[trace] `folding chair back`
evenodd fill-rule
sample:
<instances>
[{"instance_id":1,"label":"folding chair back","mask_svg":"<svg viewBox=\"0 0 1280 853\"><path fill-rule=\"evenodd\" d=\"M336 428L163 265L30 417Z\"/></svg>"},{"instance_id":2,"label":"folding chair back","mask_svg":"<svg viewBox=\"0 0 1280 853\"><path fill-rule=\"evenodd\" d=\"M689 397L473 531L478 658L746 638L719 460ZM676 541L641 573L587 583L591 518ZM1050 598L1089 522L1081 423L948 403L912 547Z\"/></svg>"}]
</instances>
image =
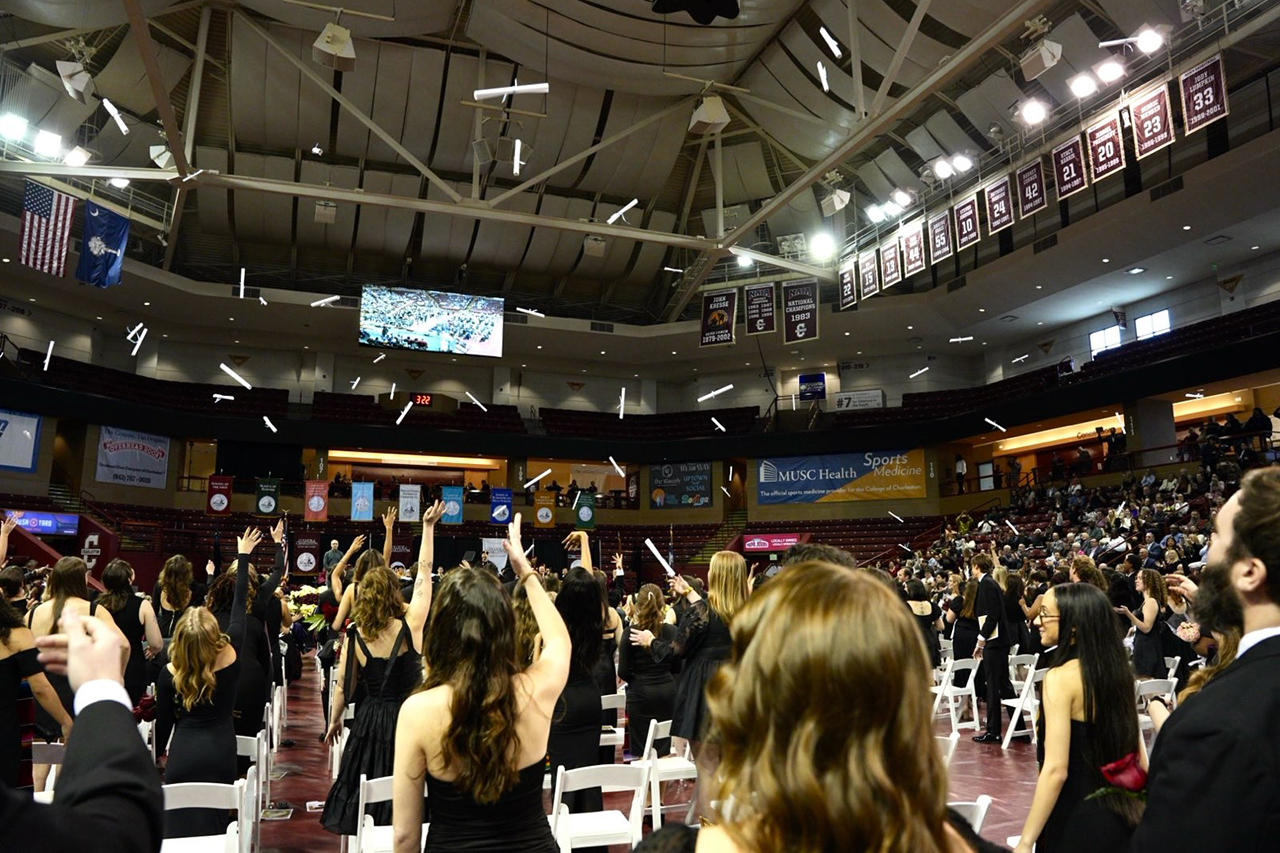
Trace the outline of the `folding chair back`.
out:
<instances>
[{"instance_id":1,"label":"folding chair back","mask_svg":"<svg viewBox=\"0 0 1280 853\"><path fill-rule=\"evenodd\" d=\"M562 765L558 768L550 818L552 833L562 845L574 846L575 837L584 845L595 846L609 844L638 844L641 838L646 787L650 769L648 765L609 765L605 764L567 770ZM632 794L629 814L625 815L616 810L571 814L562 808L564 793L600 787L605 793L626 791Z\"/></svg>"},{"instance_id":2,"label":"folding chair back","mask_svg":"<svg viewBox=\"0 0 1280 853\"><path fill-rule=\"evenodd\" d=\"M941 756L943 760L944 766L948 766L952 758L959 740L959 731L953 731L949 736L935 736Z\"/></svg>"},{"instance_id":3,"label":"folding chair back","mask_svg":"<svg viewBox=\"0 0 1280 853\"><path fill-rule=\"evenodd\" d=\"M948 807L952 809L965 818L972 828L975 834L980 834L987 813L992 801L991 797L985 794L979 796L976 801L968 802L958 802L948 803Z\"/></svg>"}]
</instances>

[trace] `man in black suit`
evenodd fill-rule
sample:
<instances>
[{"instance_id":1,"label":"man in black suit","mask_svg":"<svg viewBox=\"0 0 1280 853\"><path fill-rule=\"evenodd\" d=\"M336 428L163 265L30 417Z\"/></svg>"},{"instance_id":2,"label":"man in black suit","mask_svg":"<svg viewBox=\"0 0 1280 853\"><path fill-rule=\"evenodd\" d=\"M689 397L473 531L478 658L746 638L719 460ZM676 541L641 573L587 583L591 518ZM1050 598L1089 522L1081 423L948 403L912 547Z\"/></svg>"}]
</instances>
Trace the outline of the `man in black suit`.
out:
<instances>
[{"instance_id":1,"label":"man in black suit","mask_svg":"<svg viewBox=\"0 0 1280 853\"><path fill-rule=\"evenodd\" d=\"M97 621L66 612L61 619L66 634L39 638L40 658L50 672L67 674L75 694L76 724L69 739L53 805L36 804L27 792L0 788L0 850L30 853L81 853L92 850L109 850L115 853L156 853L163 842L163 792L150 755L138 735L128 696L124 689L120 636Z\"/></svg>"},{"instance_id":2,"label":"man in black suit","mask_svg":"<svg viewBox=\"0 0 1280 853\"><path fill-rule=\"evenodd\" d=\"M1273 850L1280 835L1280 467L1251 470L1242 480L1240 489L1217 513L1214 532L1199 588L1174 575L1173 583L1193 598L1194 613L1202 626L1218 630L1235 626L1243 631L1235 660L1171 715L1162 728L1152 759L1145 813L1132 841L1133 853Z\"/></svg>"},{"instance_id":3,"label":"man in black suit","mask_svg":"<svg viewBox=\"0 0 1280 853\"><path fill-rule=\"evenodd\" d=\"M988 554L979 554L972 560L971 575L979 583L975 604L975 611L979 624L979 636L973 657L983 661L986 678L987 719L986 732L973 738L977 743L1000 743L1002 739L1001 722L1003 718L1001 700L1006 692L1012 692L1008 671L1009 636L1011 632L1005 616L1003 592L991 574L994 563Z\"/></svg>"}]
</instances>

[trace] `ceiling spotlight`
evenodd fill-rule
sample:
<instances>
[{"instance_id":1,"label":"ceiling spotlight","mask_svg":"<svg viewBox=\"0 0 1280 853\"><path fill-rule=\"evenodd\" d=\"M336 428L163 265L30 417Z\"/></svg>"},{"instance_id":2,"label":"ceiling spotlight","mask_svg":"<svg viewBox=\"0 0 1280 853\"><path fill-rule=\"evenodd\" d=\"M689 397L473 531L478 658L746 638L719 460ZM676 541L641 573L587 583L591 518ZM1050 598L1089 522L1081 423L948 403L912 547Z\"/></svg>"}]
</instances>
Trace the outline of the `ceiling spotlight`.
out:
<instances>
[{"instance_id":1,"label":"ceiling spotlight","mask_svg":"<svg viewBox=\"0 0 1280 853\"><path fill-rule=\"evenodd\" d=\"M328 22L312 47L312 59L317 63L338 71L348 72L355 70L356 56L350 30L334 22Z\"/></svg>"},{"instance_id":2,"label":"ceiling spotlight","mask_svg":"<svg viewBox=\"0 0 1280 853\"><path fill-rule=\"evenodd\" d=\"M90 159L90 153L80 146L76 146L64 156L64 164L75 167L84 166Z\"/></svg>"},{"instance_id":3,"label":"ceiling spotlight","mask_svg":"<svg viewBox=\"0 0 1280 853\"><path fill-rule=\"evenodd\" d=\"M912 202L911 194L900 188L893 190L891 197L892 202L900 208L905 208L910 206Z\"/></svg>"},{"instance_id":4,"label":"ceiling spotlight","mask_svg":"<svg viewBox=\"0 0 1280 853\"><path fill-rule=\"evenodd\" d=\"M129 179L120 177L113 177L108 180L108 183L113 187L120 189L127 188L130 182Z\"/></svg>"},{"instance_id":5,"label":"ceiling spotlight","mask_svg":"<svg viewBox=\"0 0 1280 853\"><path fill-rule=\"evenodd\" d=\"M751 257L744 255L738 255L736 259L737 263L740 268L749 268L755 263Z\"/></svg>"},{"instance_id":6,"label":"ceiling spotlight","mask_svg":"<svg viewBox=\"0 0 1280 853\"><path fill-rule=\"evenodd\" d=\"M124 120L123 116L109 99L103 98L101 103L116 124L121 134L125 136L129 135L129 129Z\"/></svg>"},{"instance_id":7,"label":"ceiling spotlight","mask_svg":"<svg viewBox=\"0 0 1280 853\"><path fill-rule=\"evenodd\" d=\"M57 60L55 65L65 89L70 97L82 104L88 104L88 98L94 94L94 85L92 77L84 68L81 62L75 61Z\"/></svg>"},{"instance_id":8,"label":"ceiling spotlight","mask_svg":"<svg viewBox=\"0 0 1280 853\"><path fill-rule=\"evenodd\" d=\"M1187 231L1191 230L1192 226L1188 224L1189 225L1186 225L1182 226L1182 230Z\"/></svg>"},{"instance_id":9,"label":"ceiling spotlight","mask_svg":"<svg viewBox=\"0 0 1280 853\"><path fill-rule=\"evenodd\" d=\"M522 164L523 144L521 139L515 138L513 142L513 176L519 176Z\"/></svg>"},{"instance_id":10,"label":"ceiling spotlight","mask_svg":"<svg viewBox=\"0 0 1280 853\"><path fill-rule=\"evenodd\" d=\"M953 176L955 172L953 165L946 158L942 157L935 160L930 167L933 173L938 179L943 180L947 179Z\"/></svg>"},{"instance_id":11,"label":"ceiling spotlight","mask_svg":"<svg viewBox=\"0 0 1280 853\"><path fill-rule=\"evenodd\" d=\"M1146 268L1140 266L1136 266L1126 270L1126 273L1132 275L1137 275L1142 273L1146 271Z\"/></svg>"},{"instance_id":12,"label":"ceiling spotlight","mask_svg":"<svg viewBox=\"0 0 1280 853\"><path fill-rule=\"evenodd\" d=\"M28 121L24 118L12 113L5 113L0 119L0 136L12 140L21 138L25 135L28 125Z\"/></svg>"},{"instance_id":13,"label":"ceiling spotlight","mask_svg":"<svg viewBox=\"0 0 1280 853\"><path fill-rule=\"evenodd\" d=\"M968 155L961 153L954 156L951 160L951 164L957 173L964 173L970 170L973 166L973 161Z\"/></svg>"},{"instance_id":14,"label":"ceiling spotlight","mask_svg":"<svg viewBox=\"0 0 1280 853\"><path fill-rule=\"evenodd\" d=\"M891 201L883 203L879 208L886 217L895 217L902 213L903 208L894 202Z\"/></svg>"},{"instance_id":15,"label":"ceiling spotlight","mask_svg":"<svg viewBox=\"0 0 1280 853\"><path fill-rule=\"evenodd\" d=\"M819 77L821 86L824 92L829 92L830 90L826 69L824 63L821 61L817 61L817 70Z\"/></svg>"},{"instance_id":16,"label":"ceiling spotlight","mask_svg":"<svg viewBox=\"0 0 1280 853\"><path fill-rule=\"evenodd\" d=\"M61 151L61 135L43 130L39 130L34 141L34 150L37 155L48 157L55 157L59 155Z\"/></svg>"},{"instance_id":17,"label":"ceiling spotlight","mask_svg":"<svg viewBox=\"0 0 1280 853\"><path fill-rule=\"evenodd\" d=\"M1109 59L1099 64L1094 70L1098 77L1103 83L1110 84L1121 78L1124 74L1124 69L1122 64L1117 60L1113 59Z\"/></svg>"},{"instance_id":18,"label":"ceiling spotlight","mask_svg":"<svg viewBox=\"0 0 1280 853\"><path fill-rule=\"evenodd\" d=\"M819 35L824 40L834 57L840 59L842 55L838 42L836 40L824 26L819 26Z\"/></svg>"},{"instance_id":19,"label":"ceiling spotlight","mask_svg":"<svg viewBox=\"0 0 1280 853\"><path fill-rule=\"evenodd\" d=\"M1163 35L1154 29L1148 28L1144 28L1135 38L1134 43L1141 52L1145 54L1151 54L1158 50L1164 45L1165 41Z\"/></svg>"},{"instance_id":20,"label":"ceiling spotlight","mask_svg":"<svg viewBox=\"0 0 1280 853\"><path fill-rule=\"evenodd\" d=\"M873 223L878 223L882 222L886 219L886 215L880 206L874 204L865 208L864 212L869 220Z\"/></svg>"},{"instance_id":21,"label":"ceiling spotlight","mask_svg":"<svg viewBox=\"0 0 1280 853\"><path fill-rule=\"evenodd\" d=\"M819 232L812 237L809 241L810 256L816 260L823 261L828 260L836 254L836 245L833 237L828 232Z\"/></svg>"},{"instance_id":22,"label":"ceiling spotlight","mask_svg":"<svg viewBox=\"0 0 1280 853\"><path fill-rule=\"evenodd\" d=\"M1030 125L1037 125L1043 122L1047 118L1048 110L1045 104L1041 101L1037 99L1032 99L1025 102L1022 106L1019 112L1023 121Z\"/></svg>"},{"instance_id":23,"label":"ceiling spotlight","mask_svg":"<svg viewBox=\"0 0 1280 853\"><path fill-rule=\"evenodd\" d=\"M1081 99L1088 97L1096 93L1098 87L1095 79L1090 73L1083 73L1069 80L1069 88L1074 96Z\"/></svg>"}]
</instances>

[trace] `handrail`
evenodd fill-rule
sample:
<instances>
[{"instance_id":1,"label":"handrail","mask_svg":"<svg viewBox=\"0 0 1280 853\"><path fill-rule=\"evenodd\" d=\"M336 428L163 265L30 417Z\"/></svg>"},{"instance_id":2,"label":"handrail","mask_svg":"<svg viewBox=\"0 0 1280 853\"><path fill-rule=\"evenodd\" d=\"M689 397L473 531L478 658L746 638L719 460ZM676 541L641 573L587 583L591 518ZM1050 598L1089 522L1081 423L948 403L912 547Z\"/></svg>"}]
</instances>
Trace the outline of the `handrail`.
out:
<instances>
[{"instance_id":1,"label":"handrail","mask_svg":"<svg viewBox=\"0 0 1280 853\"><path fill-rule=\"evenodd\" d=\"M117 530L121 527L122 523L121 519L113 513L105 509L102 505L98 504L94 494L82 488L79 494L79 500L83 506L105 519L117 528Z\"/></svg>"}]
</instances>

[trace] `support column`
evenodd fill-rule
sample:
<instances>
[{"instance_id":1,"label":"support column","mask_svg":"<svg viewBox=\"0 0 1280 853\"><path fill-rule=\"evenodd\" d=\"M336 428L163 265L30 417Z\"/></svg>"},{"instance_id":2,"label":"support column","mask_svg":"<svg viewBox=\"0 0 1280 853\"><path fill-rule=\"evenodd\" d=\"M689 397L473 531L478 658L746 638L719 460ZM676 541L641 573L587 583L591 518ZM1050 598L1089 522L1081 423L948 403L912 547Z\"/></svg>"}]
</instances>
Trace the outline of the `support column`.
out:
<instances>
[{"instance_id":1,"label":"support column","mask_svg":"<svg viewBox=\"0 0 1280 853\"><path fill-rule=\"evenodd\" d=\"M1172 402L1152 397L1124 403L1124 414L1127 449L1131 452L1158 447L1165 449L1143 452L1134 457L1134 466L1145 467L1177 461L1177 449L1169 446L1177 442Z\"/></svg>"}]
</instances>

